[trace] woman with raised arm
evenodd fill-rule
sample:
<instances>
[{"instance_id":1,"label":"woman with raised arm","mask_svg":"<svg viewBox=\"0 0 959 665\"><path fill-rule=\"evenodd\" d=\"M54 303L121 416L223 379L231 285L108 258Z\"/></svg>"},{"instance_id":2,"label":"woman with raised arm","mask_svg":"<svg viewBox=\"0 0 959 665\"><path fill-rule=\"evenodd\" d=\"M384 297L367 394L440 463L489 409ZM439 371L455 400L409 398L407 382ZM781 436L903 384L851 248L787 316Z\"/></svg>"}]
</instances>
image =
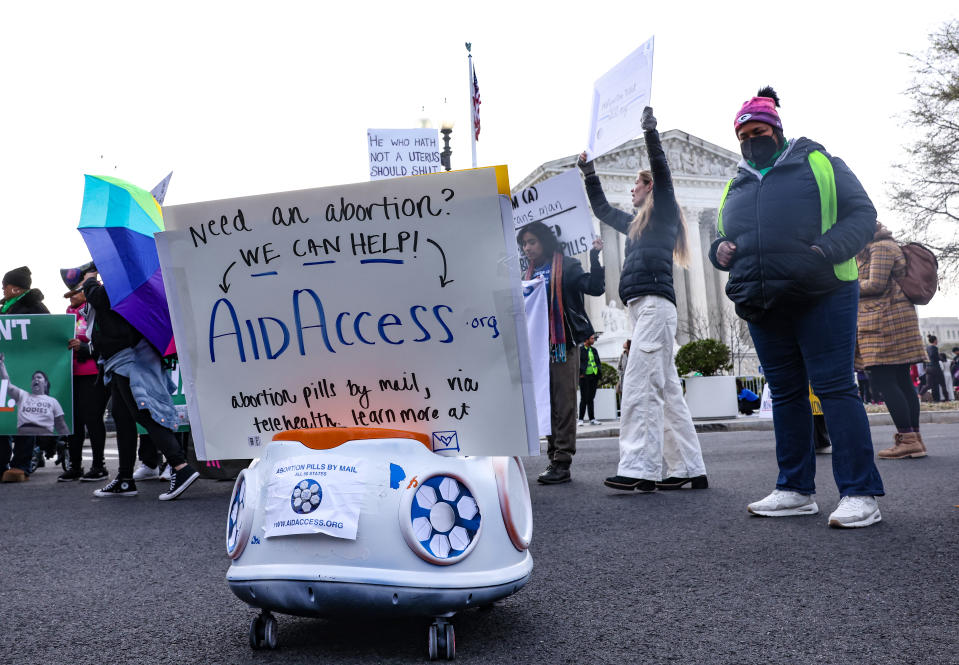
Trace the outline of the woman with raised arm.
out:
<instances>
[{"instance_id":1,"label":"woman with raised arm","mask_svg":"<svg viewBox=\"0 0 959 665\"><path fill-rule=\"evenodd\" d=\"M677 322L673 276L674 261L684 267L688 261L685 218L675 196L669 168L651 108L646 106L641 119L651 171L640 171L632 192L632 204L637 210L633 215L614 208L607 201L593 164L583 152L577 163L585 177L585 186L594 216L626 236L626 255L620 279L619 297L627 307L633 327L629 354L624 376L621 407L620 458L617 475L607 478L603 484L617 490L648 492L679 489L688 484L695 489L707 488L708 484L699 441L684 397L673 354Z\"/></svg>"}]
</instances>

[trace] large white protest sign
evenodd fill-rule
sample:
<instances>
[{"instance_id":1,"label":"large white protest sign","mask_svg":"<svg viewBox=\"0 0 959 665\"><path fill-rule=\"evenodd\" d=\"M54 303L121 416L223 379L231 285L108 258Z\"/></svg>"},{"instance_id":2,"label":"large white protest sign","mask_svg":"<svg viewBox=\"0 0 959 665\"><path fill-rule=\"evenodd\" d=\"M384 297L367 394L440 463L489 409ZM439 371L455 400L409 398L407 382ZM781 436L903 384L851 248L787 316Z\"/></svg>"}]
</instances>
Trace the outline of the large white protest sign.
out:
<instances>
[{"instance_id":1,"label":"large white protest sign","mask_svg":"<svg viewBox=\"0 0 959 665\"><path fill-rule=\"evenodd\" d=\"M534 279L522 282L530 350L530 357L533 376L539 436L547 436L551 434L551 412L549 366L549 335L547 298L545 281L541 276Z\"/></svg>"},{"instance_id":2,"label":"large white protest sign","mask_svg":"<svg viewBox=\"0 0 959 665\"><path fill-rule=\"evenodd\" d=\"M644 107L650 103L654 47L654 37L651 38L595 82L594 89L589 138L587 145L587 158L591 160L634 138L641 133L641 117Z\"/></svg>"},{"instance_id":3,"label":"large white protest sign","mask_svg":"<svg viewBox=\"0 0 959 665\"><path fill-rule=\"evenodd\" d=\"M551 227L555 234L565 255L573 256L587 251L591 248L594 234L592 218L579 172L571 169L522 190L512 197L514 231L518 231L522 227L534 221L539 221ZM520 256L521 267L525 270L525 258L517 246Z\"/></svg>"},{"instance_id":4,"label":"large white protest sign","mask_svg":"<svg viewBox=\"0 0 959 665\"><path fill-rule=\"evenodd\" d=\"M429 128L416 128L412 129L368 129L367 138L371 181L389 178L436 173L442 169L439 149L438 130Z\"/></svg>"},{"instance_id":5,"label":"large white protest sign","mask_svg":"<svg viewBox=\"0 0 959 665\"><path fill-rule=\"evenodd\" d=\"M486 455L525 455L538 436L523 301L515 251L505 170L492 168L167 207L163 210L167 231L156 236L184 379L198 459L254 458L277 431L314 427L368 426L398 428L426 434L443 454Z\"/></svg>"},{"instance_id":6,"label":"large white protest sign","mask_svg":"<svg viewBox=\"0 0 959 665\"><path fill-rule=\"evenodd\" d=\"M364 461L360 458L348 458L328 453L319 459L315 456L303 456L285 459L275 465L268 480L264 522L266 537L311 533L322 533L346 539L356 539L359 516L366 491L364 484Z\"/></svg>"}]
</instances>

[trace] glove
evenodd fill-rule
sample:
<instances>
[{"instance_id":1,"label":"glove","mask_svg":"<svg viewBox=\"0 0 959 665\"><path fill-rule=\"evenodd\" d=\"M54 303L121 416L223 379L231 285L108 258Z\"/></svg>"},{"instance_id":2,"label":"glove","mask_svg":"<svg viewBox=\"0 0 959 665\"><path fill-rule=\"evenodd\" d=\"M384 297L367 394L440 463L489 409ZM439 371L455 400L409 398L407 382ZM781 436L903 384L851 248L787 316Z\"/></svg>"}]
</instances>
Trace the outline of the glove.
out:
<instances>
[{"instance_id":1,"label":"glove","mask_svg":"<svg viewBox=\"0 0 959 665\"><path fill-rule=\"evenodd\" d=\"M595 174L595 169L592 161L586 161L586 154L585 151L578 157L576 164L581 171L584 177L590 176Z\"/></svg>"},{"instance_id":2,"label":"glove","mask_svg":"<svg viewBox=\"0 0 959 665\"><path fill-rule=\"evenodd\" d=\"M657 126L656 118L653 115L652 107L646 106L643 111L641 121L641 126L644 131L648 131L655 130Z\"/></svg>"}]
</instances>

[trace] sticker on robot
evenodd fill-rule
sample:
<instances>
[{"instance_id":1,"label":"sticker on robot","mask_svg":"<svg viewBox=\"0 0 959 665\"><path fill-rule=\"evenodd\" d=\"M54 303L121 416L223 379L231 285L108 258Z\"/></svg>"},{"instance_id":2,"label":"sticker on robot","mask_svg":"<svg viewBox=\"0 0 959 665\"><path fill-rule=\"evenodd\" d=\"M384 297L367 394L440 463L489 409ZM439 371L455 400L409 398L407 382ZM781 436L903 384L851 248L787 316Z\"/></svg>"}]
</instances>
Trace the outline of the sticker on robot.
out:
<instances>
[{"instance_id":1,"label":"sticker on robot","mask_svg":"<svg viewBox=\"0 0 959 665\"><path fill-rule=\"evenodd\" d=\"M264 525L266 537L320 533L335 537L354 540L357 533L359 515L365 494L363 459L324 455L319 458L314 456L286 459L274 466L268 486Z\"/></svg>"}]
</instances>

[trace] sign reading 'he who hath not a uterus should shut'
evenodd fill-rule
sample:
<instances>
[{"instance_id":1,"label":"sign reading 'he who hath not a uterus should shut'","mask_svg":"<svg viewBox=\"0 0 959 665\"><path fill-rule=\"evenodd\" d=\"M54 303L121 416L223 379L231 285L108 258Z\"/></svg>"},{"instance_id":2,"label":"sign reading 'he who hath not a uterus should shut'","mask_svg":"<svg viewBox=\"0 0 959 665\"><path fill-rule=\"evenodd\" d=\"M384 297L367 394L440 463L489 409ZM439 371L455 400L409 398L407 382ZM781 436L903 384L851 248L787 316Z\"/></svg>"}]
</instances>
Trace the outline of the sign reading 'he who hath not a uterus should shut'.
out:
<instances>
[{"instance_id":1,"label":"sign reading 'he who hath not a uterus should shut'","mask_svg":"<svg viewBox=\"0 0 959 665\"><path fill-rule=\"evenodd\" d=\"M519 191L512 196L512 209L514 229L517 233L521 228L534 221L539 221L551 227L559 242L564 254L571 256L585 252L591 248L594 234L593 224L581 177L576 169L571 169ZM521 270L526 270L526 261L520 249Z\"/></svg>"},{"instance_id":2,"label":"sign reading 'he who hath not a uterus should shut'","mask_svg":"<svg viewBox=\"0 0 959 665\"><path fill-rule=\"evenodd\" d=\"M591 112L590 132L587 144L587 158L591 160L606 153L625 142L641 134L641 118L643 109L650 103L653 65L654 37L648 40L595 82Z\"/></svg>"},{"instance_id":3,"label":"sign reading 'he who hath not a uterus should shut'","mask_svg":"<svg viewBox=\"0 0 959 665\"><path fill-rule=\"evenodd\" d=\"M441 170L441 165L438 136L438 130L430 128L414 128L412 129L368 129L367 136L370 176L370 180L436 173Z\"/></svg>"},{"instance_id":4,"label":"sign reading 'he who hath not a uterus should shut'","mask_svg":"<svg viewBox=\"0 0 959 665\"><path fill-rule=\"evenodd\" d=\"M518 455L539 450L521 289L515 250L505 169L490 168L168 207L163 210L167 231L156 236L190 408L191 425L200 459L255 457L277 431L310 427L373 426L404 429L427 434L435 451L445 454Z\"/></svg>"}]
</instances>

